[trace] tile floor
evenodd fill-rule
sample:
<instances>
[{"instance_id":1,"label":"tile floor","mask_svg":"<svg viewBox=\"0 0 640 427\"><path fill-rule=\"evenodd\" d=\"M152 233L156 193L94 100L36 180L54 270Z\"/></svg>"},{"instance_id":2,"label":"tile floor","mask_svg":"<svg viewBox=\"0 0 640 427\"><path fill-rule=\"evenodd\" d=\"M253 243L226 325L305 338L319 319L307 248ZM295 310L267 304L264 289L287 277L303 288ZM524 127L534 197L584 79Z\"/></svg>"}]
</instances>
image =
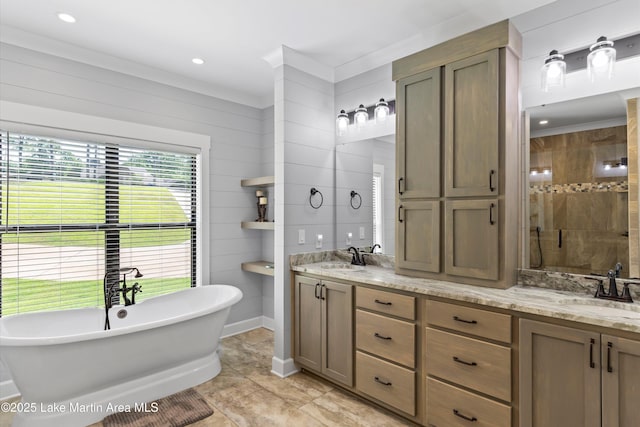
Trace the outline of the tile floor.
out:
<instances>
[{"instance_id":1,"label":"tile floor","mask_svg":"<svg viewBox=\"0 0 640 427\"><path fill-rule=\"evenodd\" d=\"M408 421L400 418L385 410L374 407L353 395L343 391L313 376L303 373L298 373L285 379L270 374L273 345L273 332L260 328L238 335L226 338L221 341L222 372L215 378L194 388L208 401L214 411L213 415L192 425L196 427L234 427L263 426L312 427L319 426L346 427L350 426L367 427L415 426ZM11 414L0 413L0 426L10 426ZM96 423L90 427L101 427L103 423Z\"/></svg>"}]
</instances>

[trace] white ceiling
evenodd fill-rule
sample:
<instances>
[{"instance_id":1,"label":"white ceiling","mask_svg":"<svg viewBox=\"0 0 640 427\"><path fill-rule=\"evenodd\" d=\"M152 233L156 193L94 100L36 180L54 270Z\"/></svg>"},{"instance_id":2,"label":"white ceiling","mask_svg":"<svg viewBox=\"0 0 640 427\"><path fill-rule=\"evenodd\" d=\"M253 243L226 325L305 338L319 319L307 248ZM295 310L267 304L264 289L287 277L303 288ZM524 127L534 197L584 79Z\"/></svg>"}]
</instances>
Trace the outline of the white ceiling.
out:
<instances>
[{"instance_id":1,"label":"white ceiling","mask_svg":"<svg viewBox=\"0 0 640 427\"><path fill-rule=\"evenodd\" d=\"M266 107L273 102L273 70L263 58L284 45L333 69L334 81L339 81L461 34L522 13L551 2L547 0L326 0L319 1L289 0L1 0L0 5L0 41L14 44L258 107ZM75 24L66 24L56 18L58 12L68 12L78 20ZM200 67L190 63L193 56L202 58L207 62Z\"/></svg>"}]
</instances>

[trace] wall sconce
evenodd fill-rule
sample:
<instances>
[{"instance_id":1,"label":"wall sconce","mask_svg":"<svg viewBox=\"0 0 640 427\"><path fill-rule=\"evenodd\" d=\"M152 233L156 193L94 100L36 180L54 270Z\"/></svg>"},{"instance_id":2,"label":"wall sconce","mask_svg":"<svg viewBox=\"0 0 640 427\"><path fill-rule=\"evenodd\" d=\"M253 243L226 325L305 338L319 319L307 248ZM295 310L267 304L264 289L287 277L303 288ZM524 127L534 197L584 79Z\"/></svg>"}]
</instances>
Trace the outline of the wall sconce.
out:
<instances>
[{"instance_id":1,"label":"wall sconce","mask_svg":"<svg viewBox=\"0 0 640 427\"><path fill-rule=\"evenodd\" d=\"M344 109L339 112L336 119L336 134L341 137L347 133L349 124L355 124L358 129L362 128L369 122L371 118L375 118L375 122L378 123L384 122L389 116L395 113L395 100L386 101L382 97L376 104L366 107L361 103L358 108L346 113Z\"/></svg>"},{"instance_id":2,"label":"wall sconce","mask_svg":"<svg viewBox=\"0 0 640 427\"><path fill-rule=\"evenodd\" d=\"M539 174L547 175L551 175L552 171L551 167L532 167L534 168L530 168L530 175L535 176Z\"/></svg>"},{"instance_id":3,"label":"wall sconce","mask_svg":"<svg viewBox=\"0 0 640 427\"><path fill-rule=\"evenodd\" d=\"M387 118L389 114L389 108L388 103L383 99L385 98L380 98L379 102L377 104L376 102L374 113L375 118L376 122L384 122Z\"/></svg>"},{"instance_id":4,"label":"wall sconce","mask_svg":"<svg viewBox=\"0 0 640 427\"><path fill-rule=\"evenodd\" d=\"M544 92L548 92L553 87L564 87L565 85L566 64L564 60L564 55L559 54L557 50L552 50L545 59L545 62L541 69L541 86Z\"/></svg>"},{"instance_id":5,"label":"wall sconce","mask_svg":"<svg viewBox=\"0 0 640 427\"><path fill-rule=\"evenodd\" d=\"M606 37L602 36L597 39L597 42L590 47L590 52L587 58L587 66L589 78L593 82L600 76L610 79L613 73L614 64L616 60L616 51L613 47L614 43L613 41L608 41Z\"/></svg>"},{"instance_id":6,"label":"wall sconce","mask_svg":"<svg viewBox=\"0 0 640 427\"><path fill-rule=\"evenodd\" d=\"M620 160L616 159L617 160L606 160L602 162L605 171L606 170L610 170L614 168L626 169L628 164L628 158L623 156Z\"/></svg>"},{"instance_id":7,"label":"wall sconce","mask_svg":"<svg viewBox=\"0 0 640 427\"><path fill-rule=\"evenodd\" d=\"M545 74L547 74L547 70L552 73L551 78L556 71L550 68L560 66L557 62L562 60L565 64L565 73L569 73L580 70L587 69L588 78L593 82L604 77L611 78L613 73L614 63L619 60L640 55L640 33L632 35L615 40L616 49L613 48L614 41L610 41L604 36L600 37L596 43L587 48L582 49L562 55L553 49L545 59L545 63L541 70L541 74L542 90L547 91L554 86L550 84L545 84ZM557 86L564 86L564 81L563 83ZM554 59L554 55L560 56Z\"/></svg>"},{"instance_id":8,"label":"wall sconce","mask_svg":"<svg viewBox=\"0 0 640 427\"><path fill-rule=\"evenodd\" d=\"M354 117L354 121L357 127L359 128L363 127L366 123L369 117L367 110L362 103L355 111Z\"/></svg>"},{"instance_id":9,"label":"wall sconce","mask_svg":"<svg viewBox=\"0 0 640 427\"><path fill-rule=\"evenodd\" d=\"M336 122L336 131L338 136L341 136L345 134L347 130L349 123L349 119L348 114L344 111L346 110L341 110L337 117Z\"/></svg>"}]
</instances>

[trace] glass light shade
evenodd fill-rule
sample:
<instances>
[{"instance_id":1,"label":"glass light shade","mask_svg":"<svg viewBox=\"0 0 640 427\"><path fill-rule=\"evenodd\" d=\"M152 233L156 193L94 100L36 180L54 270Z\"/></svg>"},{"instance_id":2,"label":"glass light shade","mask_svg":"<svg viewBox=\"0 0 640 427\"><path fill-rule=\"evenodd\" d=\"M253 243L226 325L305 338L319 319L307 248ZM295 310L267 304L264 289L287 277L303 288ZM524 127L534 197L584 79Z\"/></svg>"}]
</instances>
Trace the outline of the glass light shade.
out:
<instances>
[{"instance_id":1,"label":"glass light shade","mask_svg":"<svg viewBox=\"0 0 640 427\"><path fill-rule=\"evenodd\" d=\"M386 120L389 115L389 109L388 104L382 97L377 104L376 102L376 104L374 112L374 114L376 122L382 122L386 121Z\"/></svg>"},{"instance_id":2,"label":"glass light shade","mask_svg":"<svg viewBox=\"0 0 640 427\"><path fill-rule=\"evenodd\" d=\"M541 87L543 91L548 92L554 87L565 87L566 64L564 61L564 55L559 54L557 50L552 50L547 58L545 58L545 63L541 69Z\"/></svg>"},{"instance_id":3,"label":"glass light shade","mask_svg":"<svg viewBox=\"0 0 640 427\"><path fill-rule=\"evenodd\" d=\"M347 130L349 123L349 119L347 114L345 110L341 110L337 117L336 122L336 131L338 136L341 136L345 134Z\"/></svg>"},{"instance_id":4,"label":"glass light shade","mask_svg":"<svg viewBox=\"0 0 640 427\"><path fill-rule=\"evenodd\" d=\"M613 47L614 42L606 40L606 37L600 37L595 44L590 47L590 52L587 58L587 66L589 78L593 82L600 78L610 79L613 73L613 70L616 58L616 51Z\"/></svg>"},{"instance_id":5,"label":"glass light shade","mask_svg":"<svg viewBox=\"0 0 640 427\"><path fill-rule=\"evenodd\" d=\"M354 121L357 127L361 127L365 125L368 119L368 114L367 110L362 103L360 106L355 110Z\"/></svg>"}]
</instances>

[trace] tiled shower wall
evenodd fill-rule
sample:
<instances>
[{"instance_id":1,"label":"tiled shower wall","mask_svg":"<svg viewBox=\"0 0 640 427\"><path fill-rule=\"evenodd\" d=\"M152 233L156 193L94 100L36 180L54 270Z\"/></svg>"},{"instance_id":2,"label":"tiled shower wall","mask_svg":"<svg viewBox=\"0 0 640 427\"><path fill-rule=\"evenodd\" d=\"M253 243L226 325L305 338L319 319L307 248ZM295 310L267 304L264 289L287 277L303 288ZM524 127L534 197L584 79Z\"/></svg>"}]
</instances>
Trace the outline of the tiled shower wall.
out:
<instances>
[{"instance_id":1,"label":"tiled shower wall","mask_svg":"<svg viewBox=\"0 0 640 427\"><path fill-rule=\"evenodd\" d=\"M625 163L622 159L627 157L627 134L626 125L607 128L534 138L530 142L531 161L530 188L530 267L581 274L604 274L618 262L623 264L622 276L628 277L629 254L628 229L628 187L627 169L614 163ZM613 165L609 168L605 166L608 162Z\"/></svg>"}]
</instances>

